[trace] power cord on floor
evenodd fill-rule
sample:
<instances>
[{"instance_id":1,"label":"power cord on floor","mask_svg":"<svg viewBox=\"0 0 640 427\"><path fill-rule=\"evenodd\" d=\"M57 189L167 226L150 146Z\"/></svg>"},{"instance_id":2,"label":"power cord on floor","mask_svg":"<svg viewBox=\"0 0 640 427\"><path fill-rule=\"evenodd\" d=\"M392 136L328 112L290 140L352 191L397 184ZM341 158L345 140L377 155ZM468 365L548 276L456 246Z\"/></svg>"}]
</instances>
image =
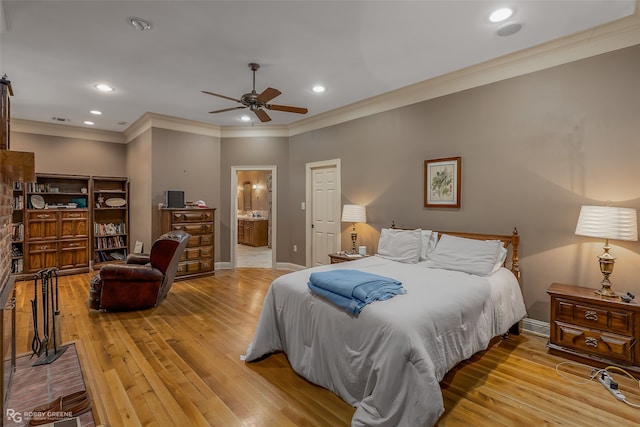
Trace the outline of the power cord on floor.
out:
<instances>
[{"instance_id":1,"label":"power cord on floor","mask_svg":"<svg viewBox=\"0 0 640 427\"><path fill-rule=\"evenodd\" d=\"M632 407L640 409L640 404L631 403L621 393L617 392L617 383L615 383L609 374L610 371L616 371L627 376L637 383L640 389L640 381L627 371L616 366L608 366L603 369L597 369L587 365L570 361L558 363L555 368L558 375L566 381L579 385L587 384L600 376L603 377L608 377L606 382L599 381L612 392L617 399ZM565 375L559 368L564 365L574 365L584 367L591 369L591 373L588 379L581 381L577 381Z\"/></svg>"}]
</instances>

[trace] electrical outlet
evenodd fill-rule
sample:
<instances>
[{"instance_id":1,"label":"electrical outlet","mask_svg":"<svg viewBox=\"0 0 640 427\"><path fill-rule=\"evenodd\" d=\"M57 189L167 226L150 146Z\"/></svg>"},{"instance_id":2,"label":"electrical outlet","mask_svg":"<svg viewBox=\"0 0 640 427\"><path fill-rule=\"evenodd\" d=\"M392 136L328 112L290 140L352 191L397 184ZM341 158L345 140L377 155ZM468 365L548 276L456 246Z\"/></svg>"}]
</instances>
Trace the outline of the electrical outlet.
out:
<instances>
[{"instance_id":1,"label":"electrical outlet","mask_svg":"<svg viewBox=\"0 0 640 427\"><path fill-rule=\"evenodd\" d=\"M611 377L606 371L603 371L597 378L606 389L610 391L617 400L622 401L626 400L625 396L618 390L618 385Z\"/></svg>"},{"instance_id":2,"label":"electrical outlet","mask_svg":"<svg viewBox=\"0 0 640 427\"><path fill-rule=\"evenodd\" d=\"M294 253L297 252L297 245L293 245L293 251Z\"/></svg>"}]
</instances>

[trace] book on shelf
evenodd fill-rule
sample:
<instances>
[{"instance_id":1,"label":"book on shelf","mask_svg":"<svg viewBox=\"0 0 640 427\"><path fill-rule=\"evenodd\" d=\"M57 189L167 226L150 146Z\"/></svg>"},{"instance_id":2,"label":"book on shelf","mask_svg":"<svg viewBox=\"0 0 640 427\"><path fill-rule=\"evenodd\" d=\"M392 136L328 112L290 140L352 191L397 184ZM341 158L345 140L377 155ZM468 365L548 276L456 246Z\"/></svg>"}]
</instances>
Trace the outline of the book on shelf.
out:
<instances>
[{"instance_id":1,"label":"book on shelf","mask_svg":"<svg viewBox=\"0 0 640 427\"><path fill-rule=\"evenodd\" d=\"M120 234L126 234L126 226L124 222L116 224L114 223L94 223L94 233L96 236L100 236Z\"/></svg>"},{"instance_id":2,"label":"book on shelf","mask_svg":"<svg viewBox=\"0 0 640 427\"><path fill-rule=\"evenodd\" d=\"M12 227L11 238L12 241L20 241L24 240L24 224L22 223L12 223Z\"/></svg>"},{"instance_id":3,"label":"book on shelf","mask_svg":"<svg viewBox=\"0 0 640 427\"><path fill-rule=\"evenodd\" d=\"M22 257L17 259L13 259L11 263L11 273L14 274L18 274L23 273L23 261Z\"/></svg>"}]
</instances>

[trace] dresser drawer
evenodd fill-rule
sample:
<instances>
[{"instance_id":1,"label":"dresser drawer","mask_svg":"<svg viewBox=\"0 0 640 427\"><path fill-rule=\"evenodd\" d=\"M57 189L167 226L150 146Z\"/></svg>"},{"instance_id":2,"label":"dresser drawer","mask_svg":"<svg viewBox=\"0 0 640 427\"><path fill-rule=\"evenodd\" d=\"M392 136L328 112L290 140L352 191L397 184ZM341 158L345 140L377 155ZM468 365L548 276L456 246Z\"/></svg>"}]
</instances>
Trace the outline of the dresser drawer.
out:
<instances>
[{"instance_id":1,"label":"dresser drawer","mask_svg":"<svg viewBox=\"0 0 640 427\"><path fill-rule=\"evenodd\" d=\"M579 325L595 329L605 329L611 332L629 335L633 333L633 328L634 312L620 309L601 307L597 305L585 304L571 300L562 298L554 299L556 306L556 320Z\"/></svg>"},{"instance_id":2,"label":"dresser drawer","mask_svg":"<svg viewBox=\"0 0 640 427\"><path fill-rule=\"evenodd\" d=\"M214 263L212 258L205 258L207 259L202 259L200 262L200 270L201 272L205 272L212 271L214 266Z\"/></svg>"},{"instance_id":3,"label":"dresser drawer","mask_svg":"<svg viewBox=\"0 0 640 427\"><path fill-rule=\"evenodd\" d=\"M208 211L200 211L202 212L195 211L181 212L177 211L172 213L172 219L171 217L173 223L194 222L206 222L213 221L213 216L212 212Z\"/></svg>"},{"instance_id":4,"label":"dresser drawer","mask_svg":"<svg viewBox=\"0 0 640 427\"><path fill-rule=\"evenodd\" d=\"M185 275L189 275L199 273L201 270L200 263L199 259L194 261L183 261L178 264L177 276Z\"/></svg>"},{"instance_id":5,"label":"dresser drawer","mask_svg":"<svg viewBox=\"0 0 640 427\"><path fill-rule=\"evenodd\" d=\"M180 224L173 224L172 229L175 230L181 230L186 232L192 235L199 234L209 234L213 232L213 223L190 224L186 223L182 223Z\"/></svg>"},{"instance_id":6,"label":"dresser drawer","mask_svg":"<svg viewBox=\"0 0 640 427\"><path fill-rule=\"evenodd\" d=\"M633 337L618 335L590 329L571 324L566 324L559 322L554 323L556 341L554 344L580 351L608 358L611 358L630 363L634 362L632 347L634 341Z\"/></svg>"},{"instance_id":7,"label":"dresser drawer","mask_svg":"<svg viewBox=\"0 0 640 427\"><path fill-rule=\"evenodd\" d=\"M186 248L181 259L193 260L194 259L199 259L201 255L200 253L200 249L201 248L198 247L194 248Z\"/></svg>"},{"instance_id":8,"label":"dresser drawer","mask_svg":"<svg viewBox=\"0 0 640 427\"><path fill-rule=\"evenodd\" d=\"M201 235L191 235L188 240L187 247L197 247L201 246Z\"/></svg>"},{"instance_id":9,"label":"dresser drawer","mask_svg":"<svg viewBox=\"0 0 640 427\"><path fill-rule=\"evenodd\" d=\"M213 246L208 246L204 247L201 247L200 250L200 256L203 258L209 258L213 257L214 252L213 250Z\"/></svg>"},{"instance_id":10,"label":"dresser drawer","mask_svg":"<svg viewBox=\"0 0 640 427\"><path fill-rule=\"evenodd\" d=\"M189 260L179 262L176 276L190 275L199 273L203 273L213 271L214 267L214 263L212 258L208 258L206 259L189 261Z\"/></svg>"}]
</instances>

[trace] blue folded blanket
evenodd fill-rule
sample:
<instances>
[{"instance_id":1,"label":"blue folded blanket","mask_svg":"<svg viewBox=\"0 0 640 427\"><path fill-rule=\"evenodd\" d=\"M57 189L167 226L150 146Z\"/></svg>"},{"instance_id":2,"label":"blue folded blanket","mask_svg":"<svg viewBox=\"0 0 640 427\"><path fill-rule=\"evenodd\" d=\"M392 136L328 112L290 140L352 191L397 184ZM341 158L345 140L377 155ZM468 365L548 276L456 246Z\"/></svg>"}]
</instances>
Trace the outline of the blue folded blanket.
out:
<instances>
[{"instance_id":1,"label":"blue folded blanket","mask_svg":"<svg viewBox=\"0 0 640 427\"><path fill-rule=\"evenodd\" d=\"M310 275L308 286L311 290L352 314L357 316L365 305L375 301L388 299L396 295L405 294L406 292L399 281L389 278L357 270L341 269L325 272L315 272Z\"/></svg>"}]
</instances>

